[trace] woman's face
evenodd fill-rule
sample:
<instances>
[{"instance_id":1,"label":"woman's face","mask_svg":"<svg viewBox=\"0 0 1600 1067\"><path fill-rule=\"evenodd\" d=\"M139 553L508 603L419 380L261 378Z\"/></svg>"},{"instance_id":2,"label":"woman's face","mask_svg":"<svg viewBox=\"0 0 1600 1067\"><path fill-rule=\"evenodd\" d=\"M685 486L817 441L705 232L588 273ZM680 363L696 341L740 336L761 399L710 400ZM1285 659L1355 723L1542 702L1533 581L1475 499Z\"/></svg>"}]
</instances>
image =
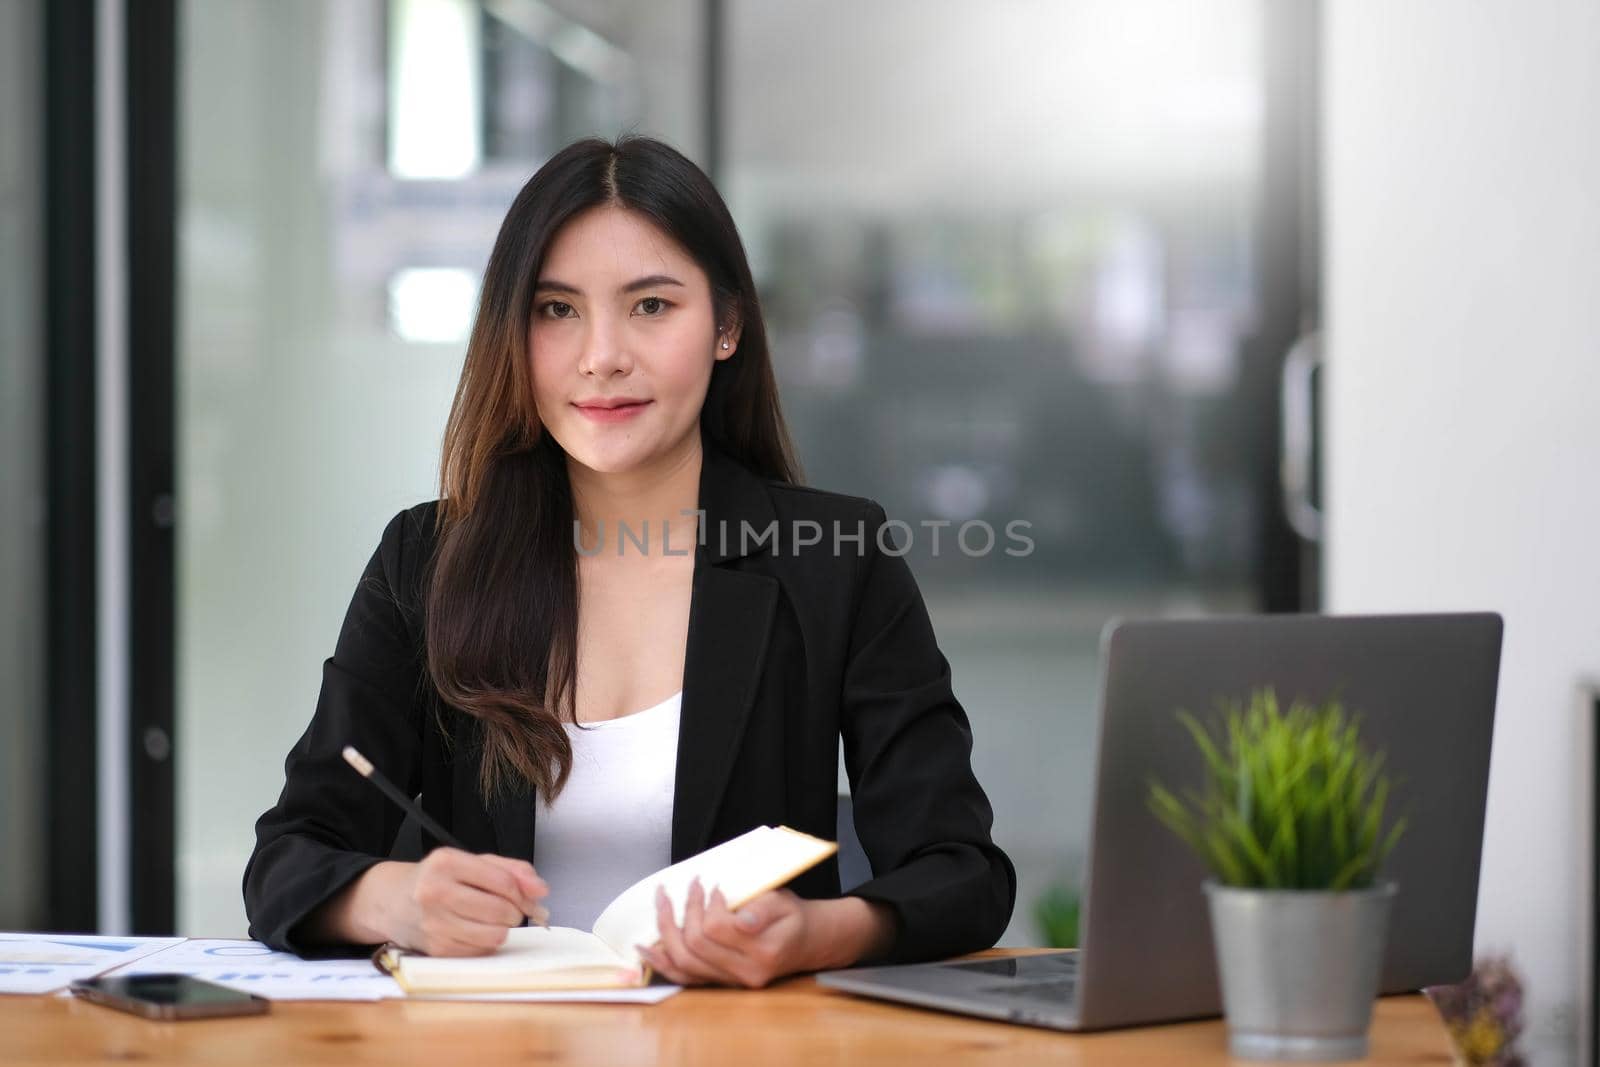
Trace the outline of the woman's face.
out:
<instances>
[{"instance_id":1,"label":"woman's face","mask_svg":"<svg viewBox=\"0 0 1600 1067\"><path fill-rule=\"evenodd\" d=\"M557 233L546 253L535 289L529 344L535 400L542 423L571 459L597 472L617 473L636 469L693 445L714 362L734 354L738 337L724 335L715 321L710 283L695 261L656 225L628 209L606 204L573 217Z\"/></svg>"}]
</instances>

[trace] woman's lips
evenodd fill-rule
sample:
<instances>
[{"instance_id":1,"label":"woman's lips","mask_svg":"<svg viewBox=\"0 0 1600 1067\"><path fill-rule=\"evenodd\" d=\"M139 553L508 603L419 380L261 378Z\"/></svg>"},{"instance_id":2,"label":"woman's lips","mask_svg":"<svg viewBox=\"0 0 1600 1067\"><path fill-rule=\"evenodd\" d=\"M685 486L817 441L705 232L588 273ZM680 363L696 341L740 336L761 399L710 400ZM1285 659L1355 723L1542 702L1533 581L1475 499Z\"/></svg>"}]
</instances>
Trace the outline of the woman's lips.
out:
<instances>
[{"instance_id":1,"label":"woman's lips","mask_svg":"<svg viewBox=\"0 0 1600 1067\"><path fill-rule=\"evenodd\" d=\"M597 422L608 423L622 422L632 418L649 406L651 400L609 407L574 405L580 413Z\"/></svg>"}]
</instances>

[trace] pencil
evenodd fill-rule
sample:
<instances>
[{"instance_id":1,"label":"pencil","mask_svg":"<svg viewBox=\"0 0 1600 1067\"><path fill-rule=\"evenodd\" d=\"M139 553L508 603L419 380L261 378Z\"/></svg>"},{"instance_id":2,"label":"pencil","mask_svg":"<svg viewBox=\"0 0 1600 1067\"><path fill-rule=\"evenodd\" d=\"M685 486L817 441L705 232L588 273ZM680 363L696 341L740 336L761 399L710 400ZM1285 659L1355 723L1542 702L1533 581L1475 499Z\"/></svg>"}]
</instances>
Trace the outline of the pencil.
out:
<instances>
[{"instance_id":1,"label":"pencil","mask_svg":"<svg viewBox=\"0 0 1600 1067\"><path fill-rule=\"evenodd\" d=\"M471 851L453 835L430 816L411 798L407 796L353 746L346 745L342 751L343 758L359 774L374 785L389 799L416 820L422 828L443 844L464 851ZM541 920L540 925L548 928L548 922ZM526 915L522 925L528 925Z\"/></svg>"}]
</instances>

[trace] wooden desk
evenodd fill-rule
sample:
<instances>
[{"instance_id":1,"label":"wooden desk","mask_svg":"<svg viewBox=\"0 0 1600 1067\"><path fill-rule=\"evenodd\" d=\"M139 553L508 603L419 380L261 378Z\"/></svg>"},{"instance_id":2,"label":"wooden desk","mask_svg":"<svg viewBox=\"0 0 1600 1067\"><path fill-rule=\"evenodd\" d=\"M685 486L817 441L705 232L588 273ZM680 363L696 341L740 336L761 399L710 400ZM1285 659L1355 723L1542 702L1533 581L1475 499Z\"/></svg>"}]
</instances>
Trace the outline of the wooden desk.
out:
<instances>
[{"instance_id":1,"label":"wooden desk","mask_svg":"<svg viewBox=\"0 0 1600 1067\"><path fill-rule=\"evenodd\" d=\"M276 1003L267 1016L173 1023L147 1021L72 998L0 996L0 1063L12 1067L94 1062L213 1063L279 1065L425 1064L431 1067L487 1067L496 1063L598 1065L731 1065L904 1064L925 1067L940 1064L1218 1064L1230 1062L1221 1020L1081 1035L1066 1034L890 1005L819 988L810 978L799 978L759 991L690 989L654 1006L385 1001L376 1003ZM1382 999L1375 1010L1369 1065L1451 1063L1448 1037L1431 1004L1418 996Z\"/></svg>"}]
</instances>

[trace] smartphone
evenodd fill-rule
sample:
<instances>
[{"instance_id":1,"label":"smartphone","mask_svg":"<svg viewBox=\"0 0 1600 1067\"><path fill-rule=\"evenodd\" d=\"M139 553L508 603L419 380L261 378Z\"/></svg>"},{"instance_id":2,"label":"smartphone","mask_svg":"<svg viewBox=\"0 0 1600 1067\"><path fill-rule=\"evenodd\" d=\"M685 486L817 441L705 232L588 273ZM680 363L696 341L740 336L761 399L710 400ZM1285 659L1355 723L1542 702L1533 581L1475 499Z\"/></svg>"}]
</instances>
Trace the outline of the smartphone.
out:
<instances>
[{"instance_id":1,"label":"smartphone","mask_svg":"<svg viewBox=\"0 0 1600 1067\"><path fill-rule=\"evenodd\" d=\"M232 989L183 974L154 973L121 977L110 976L74 981L69 988L73 994L96 1003L152 1019L173 1020L259 1014L268 1011L270 1002L264 998Z\"/></svg>"}]
</instances>

